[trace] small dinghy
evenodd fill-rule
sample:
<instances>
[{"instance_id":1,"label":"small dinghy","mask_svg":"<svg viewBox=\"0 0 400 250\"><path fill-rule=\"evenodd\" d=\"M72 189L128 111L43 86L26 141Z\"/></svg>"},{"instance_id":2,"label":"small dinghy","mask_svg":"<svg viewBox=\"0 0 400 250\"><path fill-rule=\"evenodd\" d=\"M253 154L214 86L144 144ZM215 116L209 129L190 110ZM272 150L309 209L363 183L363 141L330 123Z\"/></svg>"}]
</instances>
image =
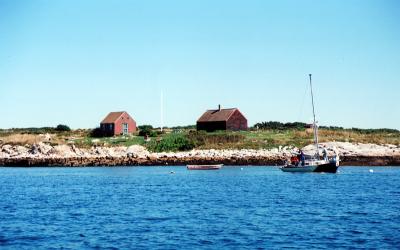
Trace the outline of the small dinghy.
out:
<instances>
[{"instance_id":1,"label":"small dinghy","mask_svg":"<svg viewBox=\"0 0 400 250\"><path fill-rule=\"evenodd\" d=\"M218 164L214 165L187 165L187 169L190 170L216 170L220 169L223 165L224 164Z\"/></svg>"}]
</instances>

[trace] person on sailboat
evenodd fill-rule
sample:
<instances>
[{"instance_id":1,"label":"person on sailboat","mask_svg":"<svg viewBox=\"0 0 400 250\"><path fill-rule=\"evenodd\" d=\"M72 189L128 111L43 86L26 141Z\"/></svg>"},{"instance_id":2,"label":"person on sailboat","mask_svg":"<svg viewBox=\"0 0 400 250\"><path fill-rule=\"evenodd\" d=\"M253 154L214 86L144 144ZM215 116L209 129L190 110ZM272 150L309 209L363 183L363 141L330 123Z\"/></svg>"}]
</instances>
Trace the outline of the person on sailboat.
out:
<instances>
[{"instance_id":1,"label":"person on sailboat","mask_svg":"<svg viewBox=\"0 0 400 250\"><path fill-rule=\"evenodd\" d=\"M305 162L305 156L302 150L300 150L300 161L302 166L304 166Z\"/></svg>"},{"instance_id":2,"label":"person on sailboat","mask_svg":"<svg viewBox=\"0 0 400 250\"><path fill-rule=\"evenodd\" d=\"M290 160L290 163L295 166L297 166L299 162L299 157L297 156L292 156Z\"/></svg>"},{"instance_id":3,"label":"person on sailboat","mask_svg":"<svg viewBox=\"0 0 400 250\"><path fill-rule=\"evenodd\" d=\"M326 149L326 145L325 147L324 145L322 154L323 156L323 158L326 162L328 159L328 154Z\"/></svg>"}]
</instances>

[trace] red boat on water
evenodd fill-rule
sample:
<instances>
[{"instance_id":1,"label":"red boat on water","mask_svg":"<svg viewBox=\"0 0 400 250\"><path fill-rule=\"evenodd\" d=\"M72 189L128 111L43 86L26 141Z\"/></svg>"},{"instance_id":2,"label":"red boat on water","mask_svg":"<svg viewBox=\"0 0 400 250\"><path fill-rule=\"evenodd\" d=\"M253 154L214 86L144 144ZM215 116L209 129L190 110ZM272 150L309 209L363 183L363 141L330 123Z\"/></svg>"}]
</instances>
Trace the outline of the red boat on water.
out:
<instances>
[{"instance_id":1,"label":"red boat on water","mask_svg":"<svg viewBox=\"0 0 400 250\"><path fill-rule=\"evenodd\" d=\"M220 169L223 165L224 164L218 164L214 165L187 165L187 169L190 170L216 170Z\"/></svg>"}]
</instances>

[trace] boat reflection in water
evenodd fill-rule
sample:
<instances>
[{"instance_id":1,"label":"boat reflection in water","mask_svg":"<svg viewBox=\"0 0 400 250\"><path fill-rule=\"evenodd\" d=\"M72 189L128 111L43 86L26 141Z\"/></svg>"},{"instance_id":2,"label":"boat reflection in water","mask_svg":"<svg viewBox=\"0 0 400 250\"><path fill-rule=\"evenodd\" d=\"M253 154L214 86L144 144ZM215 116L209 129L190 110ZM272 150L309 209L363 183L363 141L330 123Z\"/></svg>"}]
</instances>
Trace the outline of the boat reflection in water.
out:
<instances>
[{"instance_id":1,"label":"boat reflection in water","mask_svg":"<svg viewBox=\"0 0 400 250\"><path fill-rule=\"evenodd\" d=\"M217 164L215 165L187 165L187 169L190 170L218 170L224 165L222 164Z\"/></svg>"}]
</instances>

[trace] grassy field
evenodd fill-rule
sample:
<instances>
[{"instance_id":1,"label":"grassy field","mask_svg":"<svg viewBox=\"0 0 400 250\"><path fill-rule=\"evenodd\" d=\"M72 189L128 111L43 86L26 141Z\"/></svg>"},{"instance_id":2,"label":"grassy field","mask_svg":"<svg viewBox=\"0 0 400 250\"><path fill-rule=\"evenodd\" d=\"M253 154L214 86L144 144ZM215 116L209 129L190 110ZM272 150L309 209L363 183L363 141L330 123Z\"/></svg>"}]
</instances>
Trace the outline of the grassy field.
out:
<instances>
[{"instance_id":1,"label":"grassy field","mask_svg":"<svg viewBox=\"0 0 400 250\"><path fill-rule=\"evenodd\" d=\"M230 141L212 140L218 135L222 133L220 132L206 134L209 138L205 144L196 146L200 149L208 149L212 148L217 149L225 149L230 148L241 149L245 148L250 149L267 149L290 145L298 147L303 147L312 143L313 143L313 134L312 130L307 130L290 129L286 130L268 130L252 131L230 132L223 132L223 134L240 135L239 139ZM347 130L341 130L337 131L324 129L319 129L319 141L322 142L335 141L357 143L389 144L400 145L400 132L392 133L383 132L371 133L366 133Z\"/></svg>"},{"instance_id":2,"label":"grassy field","mask_svg":"<svg viewBox=\"0 0 400 250\"><path fill-rule=\"evenodd\" d=\"M52 131L45 133L32 132L31 130L25 131L21 129L17 130L0 130L0 144L26 145L44 141L53 145L66 144L74 144L79 147L91 147L95 145L104 146L119 146L142 145L153 151L174 151L189 150L194 148L201 149L267 149L290 145L298 147L303 147L313 142L313 134L311 129L276 129L254 130L235 132L230 132L220 131L211 133L201 132L197 132L192 129L166 130L166 133L161 134L156 137L152 137L147 143L142 136L137 135L96 138L90 137L90 130L76 130L65 132L56 132ZM372 130L346 129L319 129L319 136L320 142L335 141L357 143L392 144L400 145L400 131Z\"/></svg>"},{"instance_id":3,"label":"grassy field","mask_svg":"<svg viewBox=\"0 0 400 250\"><path fill-rule=\"evenodd\" d=\"M90 147L95 145L104 146L119 146L142 145L145 143L143 137L139 136L122 136L112 137L94 138L89 136L89 132L76 132L72 131L67 133L52 133L47 135L45 134L38 134L20 133L12 134L0 133L0 144L23 145L44 142L54 145L69 144L74 144L79 147Z\"/></svg>"}]
</instances>

